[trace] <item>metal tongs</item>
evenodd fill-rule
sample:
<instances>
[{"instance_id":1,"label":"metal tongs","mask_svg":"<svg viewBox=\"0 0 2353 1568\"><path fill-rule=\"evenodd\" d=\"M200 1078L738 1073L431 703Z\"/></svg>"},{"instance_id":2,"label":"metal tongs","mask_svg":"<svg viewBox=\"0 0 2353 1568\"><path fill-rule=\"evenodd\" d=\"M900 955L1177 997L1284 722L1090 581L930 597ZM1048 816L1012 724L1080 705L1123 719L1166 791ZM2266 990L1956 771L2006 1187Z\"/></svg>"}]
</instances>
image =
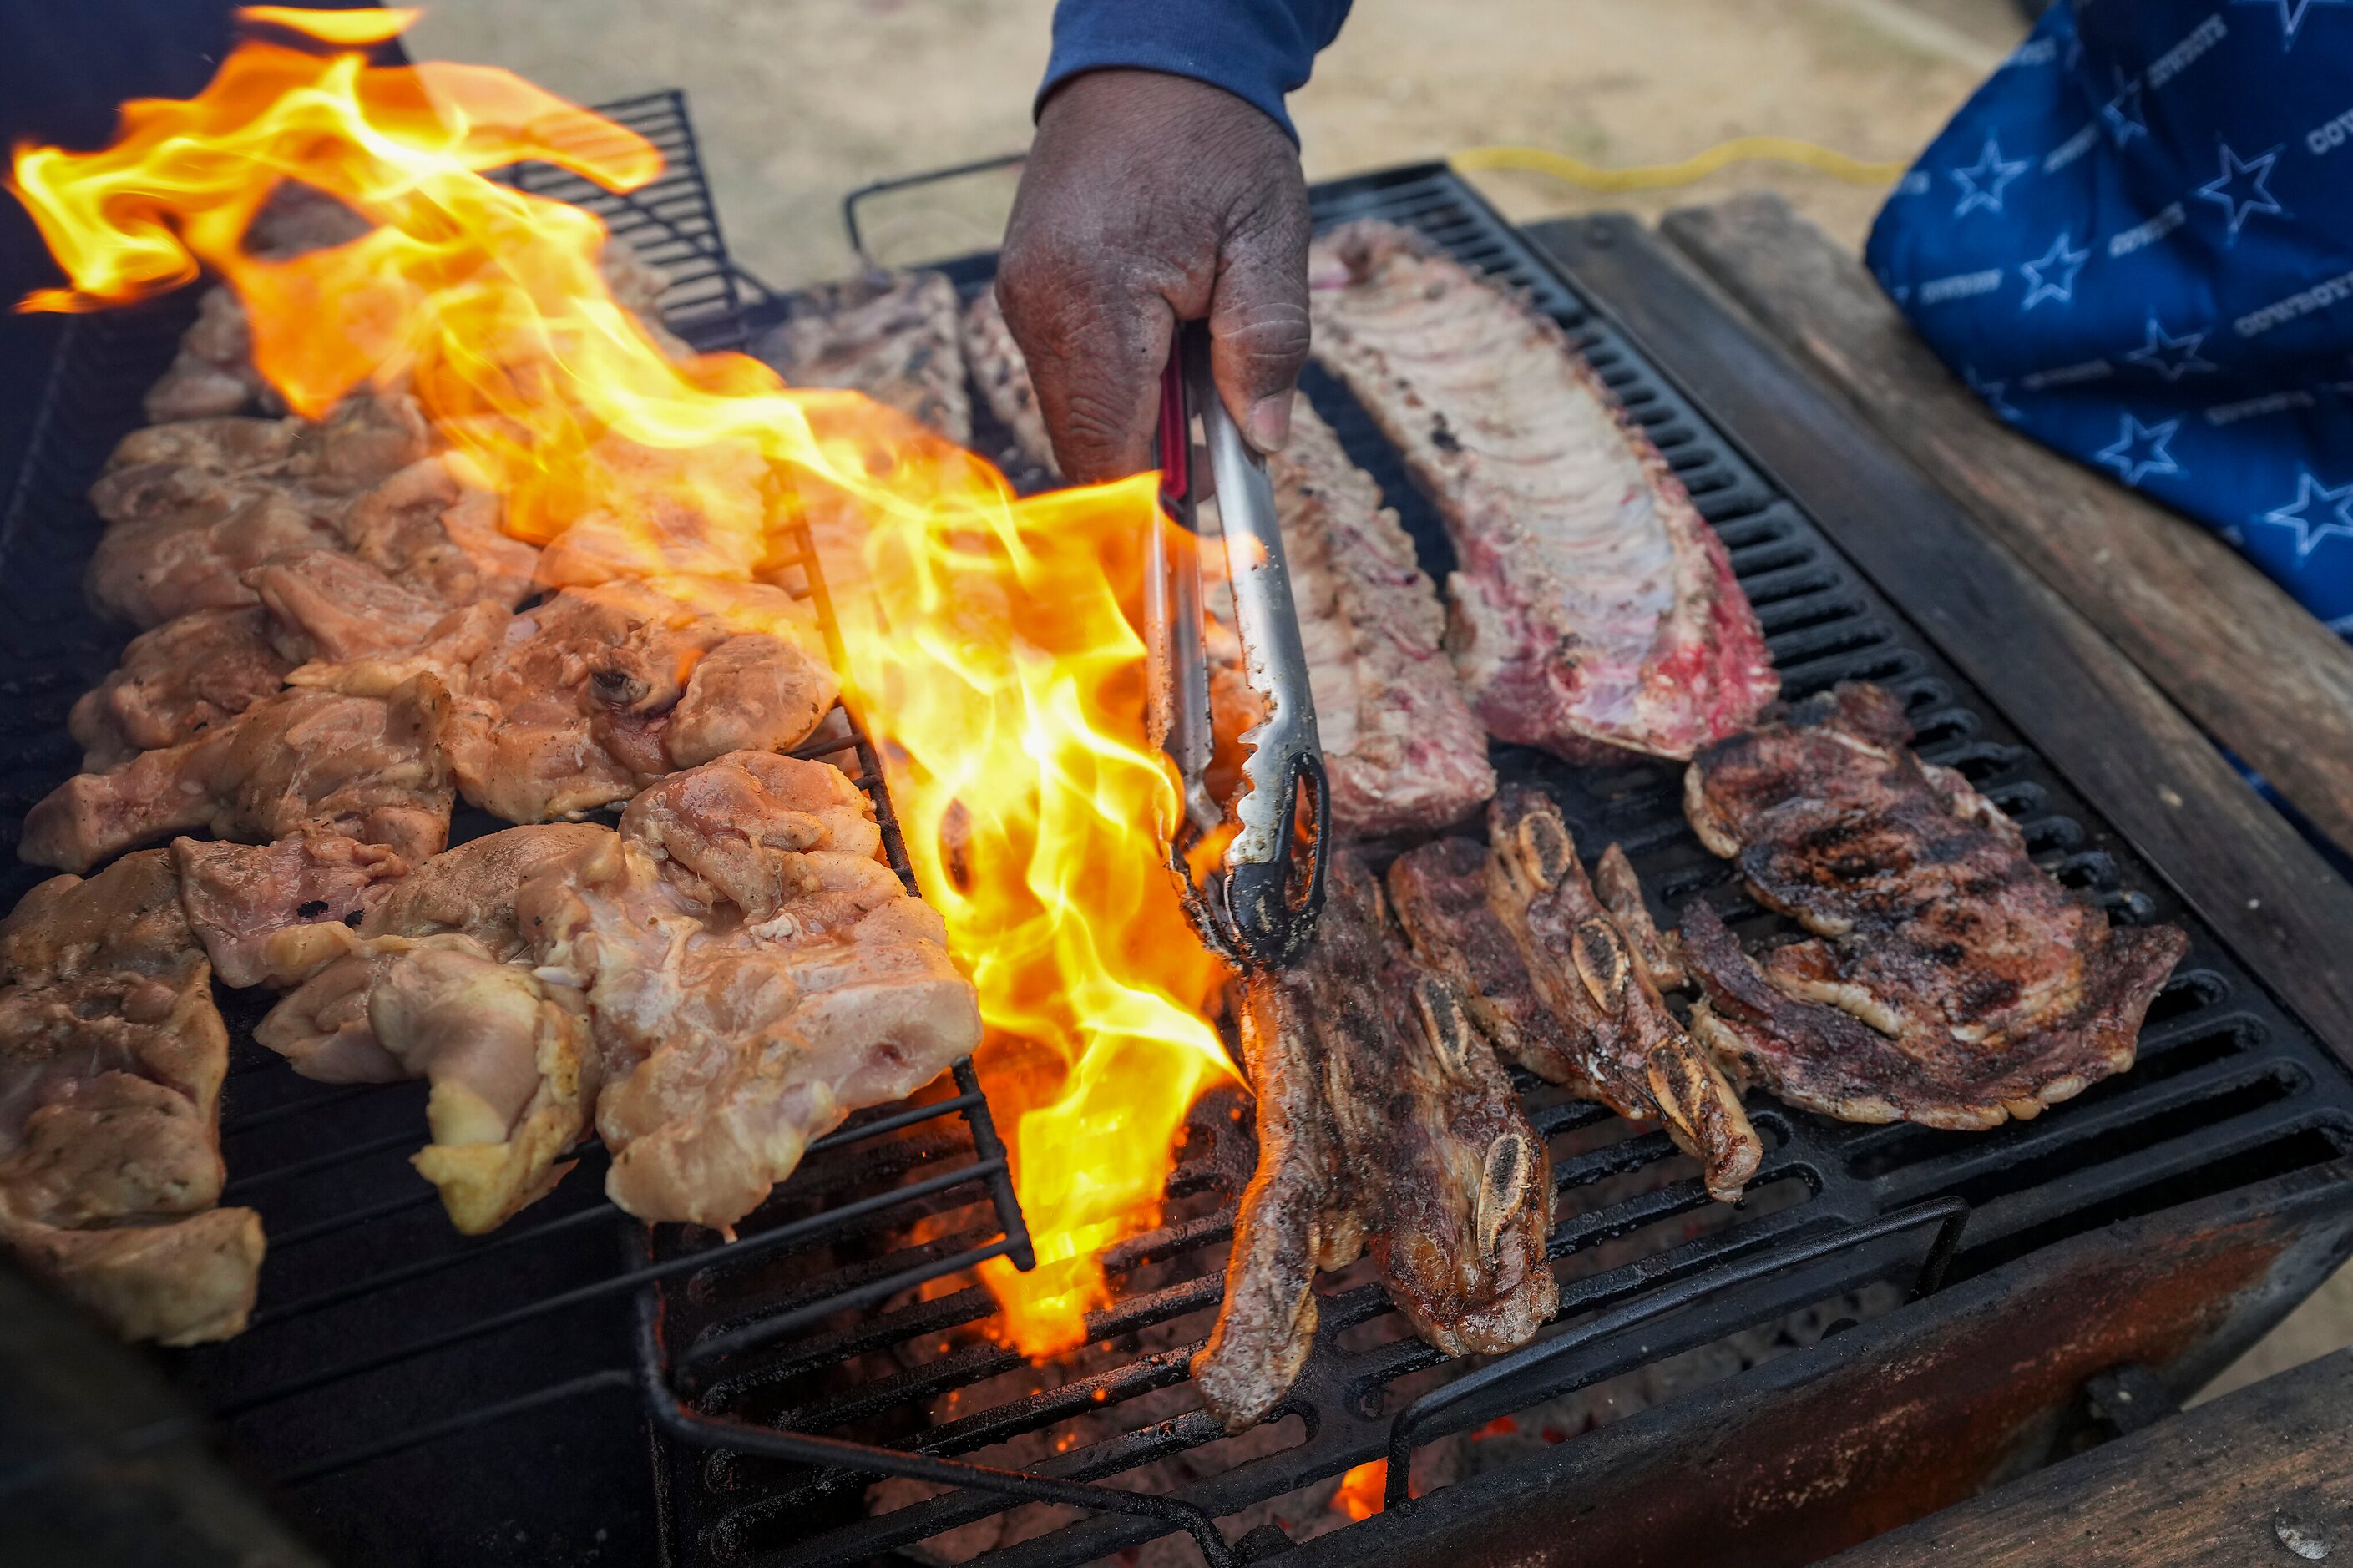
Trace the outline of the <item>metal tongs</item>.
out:
<instances>
[{"instance_id":1,"label":"metal tongs","mask_svg":"<svg viewBox=\"0 0 2353 1568\"><path fill-rule=\"evenodd\" d=\"M1148 713L1151 739L1171 757L1182 784L1179 822L1163 826L1163 839L1190 920L1207 946L1240 966L1254 969L1288 967L1306 951L1323 899L1330 796L1271 479L1226 409L1214 383L1206 322L1182 323L1164 377L1158 440L1163 506L1170 522L1155 530L1145 576L1145 613L1153 664ZM1230 803L1214 799L1207 777L1213 751L1200 550L1223 549L1247 683L1265 717L1240 737L1246 752L1239 792ZM1228 826L1232 830L1214 866L1196 880L1194 851ZM1203 536L1205 507L1216 526Z\"/></svg>"}]
</instances>

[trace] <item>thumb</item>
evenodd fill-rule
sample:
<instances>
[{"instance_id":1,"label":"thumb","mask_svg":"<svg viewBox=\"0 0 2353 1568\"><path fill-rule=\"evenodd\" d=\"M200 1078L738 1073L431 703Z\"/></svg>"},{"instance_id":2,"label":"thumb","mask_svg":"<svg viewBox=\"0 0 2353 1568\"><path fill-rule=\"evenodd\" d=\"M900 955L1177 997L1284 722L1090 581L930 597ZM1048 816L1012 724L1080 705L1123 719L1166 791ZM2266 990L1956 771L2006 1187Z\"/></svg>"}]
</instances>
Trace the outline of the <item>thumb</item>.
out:
<instances>
[{"instance_id":1,"label":"thumb","mask_svg":"<svg viewBox=\"0 0 2353 1568\"><path fill-rule=\"evenodd\" d=\"M1307 271L1310 225L1303 186L1295 203L1277 202L1277 212L1229 240L1221 255L1208 314L1213 375L1225 406L1251 445L1262 453L1280 449L1287 442L1293 394L1310 346Z\"/></svg>"}]
</instances>

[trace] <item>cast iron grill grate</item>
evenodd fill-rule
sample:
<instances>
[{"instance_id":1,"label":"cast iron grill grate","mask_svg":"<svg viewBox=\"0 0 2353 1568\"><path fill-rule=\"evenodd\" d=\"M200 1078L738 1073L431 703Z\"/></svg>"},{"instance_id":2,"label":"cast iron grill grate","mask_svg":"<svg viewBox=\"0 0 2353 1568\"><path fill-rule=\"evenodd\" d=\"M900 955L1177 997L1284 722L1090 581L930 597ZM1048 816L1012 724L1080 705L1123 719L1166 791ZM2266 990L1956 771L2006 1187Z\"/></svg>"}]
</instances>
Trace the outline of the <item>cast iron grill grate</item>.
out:
<instances>
[{"instance_id":1,"label":"cast iron grill grate","mask_svg":"<svg viewBox=\"0 0 2353 1568\"><path fill-rule=\"evenodd\" d=\"M1214 1320L1236 1194L1249 1166L1206 1117L1170 1184L1170 1223L1114 1249L1120 1299L1090 1321L1092 1351L1033 1371L980 1331L994 1309L979 1289L902 1300L709 1364L682 1381L691 1406L711 1415L1166 1494L1221 1521L1359 1465L1757 1326L1912 1266L1934 1222L1966 1205L1968 1235L1954 1267L1972 1274L2066 1236L2353 1151L2353 1086L2337 1062L2218 946L2133 853L1768 481L1467 186L1441 167L1425 165L1325 185L1314 194L1319 227L1366 216L1404 223L1527 295L1560 323L1662 450L1725 541L1793 699L1849 680L1874 680L1903 696L1926 758L1958 769L2021 825L2039 862L2125 923L2171 920L2192 931L2191 951L2151 1011L2137 1068L2037 1119L1978 1134L1838 1124L1755 1096L1750 1110L1769 1152L1740 1211L1712 1204L1671 1143L1523 1079L1532 1120L1550 1142L1561 1202L1551 1253L1565 1269L1560 1324L1582 1324L1556 1352L1535 1346L1472 1381L1403 1329L1377 1282L1344 1282L1323 1298L1315 1352L1295 1391L1259 1435L1229 1439L1185 1389L1187 1362ZM874 1471L674 1449L667 1458L673 1553L690 1564L854 1563L995 1520L1013 1505L990 1493L892 1491L893 1511L869 1515ZM1521 748L1499 748L1499 771L1554 794L1588 854L1621 842L1665 921L1692 898L1705 898L1752 943L1793 929L1753 903L1683 820L1679 771L1658 765L1575 769ZM1310 371L1308 394L1401 516L1429 571L1442 581L1453 555L1436 517L1362 410L1329 378ZM959 1543L996 1542L985 1562L1036 1568L1088 1562L1171 1532L1170 1521L1071 1511L1059 1526L1033 1511L1019 1527ZM749 1294L664 1309L680 1323L758 1312ZM987 284L992 257L946 265L968 295ZM1408 1467L1392 1459L1388 1484L1402 1489Z\"/></svg>"},{"instance_id":2,"label":"cast iron grill grate","mask_svg":"<svg viewBox=\"0 0 2353 1568\"><path fill-rule=\"evenodd\" d=\"M765 1303L767 1333L1003 1256L1027 1265L1029 1243L998 1142L968 1062L909 1102L866 1111L812 1145L802 1166L730 1239L690 1226L642 1226L602 1197L603 1147L592 1135L568 1153L579 1164L552 1194L487 1237L458 1237L406 1158L424 1142L425 1085L331 1087L304 1080L250 1037L270 997L222 991L234 1040L221 1116L228 1203L259 1209L269 1241L258 1308L248 1332L228 1342L170 1355L175 1374L221 1422L233 1454L322 1531L376 1560L514 1514L516 1477L442 1479L459 1515L416 1531L385 1510L385 1461L482 1430L514 1434L517 1423L604 1392L631 1473L614 1478L634 1496L648 1492L638 1432L635 1298L659 1279L691 1300L712 1281L789 1257L801 1276L791 1301ZM25 464L0 515L0 638L10 674L0 680L0 810L6 821L6 903L49 873L15 861L24 810L79 765L65 724L72 701L110 670L128 634L92 616L79 585L100 525L85 496L120 437L143 421L140 399L169 363L194 306L185 295L69 321ZM729 261L679 93L636 98L605 110L661 148L667 172L645 189L620 196L543 166L512 171L519 185L596 210L617 237L666 271L665 322L700 348L732 347L742 332L740 278ZM797 755L839 764L873 800L890 863L912 889L914 880L872 742L839 703ZM810 600L839 666L839 635L806 529L798 529L778 570ZM914 1244L898 1238L945 1205L965 1215L957 1233ZM505 826L461 806L453 843ZM556 1488L592 1515L600 1500L573 1477ZM372 1518L350 1529L325 1496ZM509 1453L545 1440L536 1428Z\"/></svg>"}]
</instances>

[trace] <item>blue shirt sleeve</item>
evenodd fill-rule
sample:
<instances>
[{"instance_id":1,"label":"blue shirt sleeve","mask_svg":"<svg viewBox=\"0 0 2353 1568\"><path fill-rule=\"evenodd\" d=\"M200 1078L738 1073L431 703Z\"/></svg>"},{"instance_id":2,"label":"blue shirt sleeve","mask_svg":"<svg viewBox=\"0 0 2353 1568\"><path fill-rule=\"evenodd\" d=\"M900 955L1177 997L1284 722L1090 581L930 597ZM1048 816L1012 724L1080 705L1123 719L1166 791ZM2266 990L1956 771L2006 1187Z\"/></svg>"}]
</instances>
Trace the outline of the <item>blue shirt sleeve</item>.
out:
<instances>
[{"instance_id":1,"label":"blue shirt sleeve","mask_svg":"<svg viewBox=\"0 0 2353 1568\"><path fill-rule=\"evenodd\" d=\"M1053 48L1038 105L1063 80L1090 70L1111 68L1146 69L1187 77L1229 91L1267 113L1296 143L1298 137L1284 108L1284 96L1308 81L1315 54L1337 37L1351 0L1059 0L1052 23Z\"/></svg>"}]
</instances>

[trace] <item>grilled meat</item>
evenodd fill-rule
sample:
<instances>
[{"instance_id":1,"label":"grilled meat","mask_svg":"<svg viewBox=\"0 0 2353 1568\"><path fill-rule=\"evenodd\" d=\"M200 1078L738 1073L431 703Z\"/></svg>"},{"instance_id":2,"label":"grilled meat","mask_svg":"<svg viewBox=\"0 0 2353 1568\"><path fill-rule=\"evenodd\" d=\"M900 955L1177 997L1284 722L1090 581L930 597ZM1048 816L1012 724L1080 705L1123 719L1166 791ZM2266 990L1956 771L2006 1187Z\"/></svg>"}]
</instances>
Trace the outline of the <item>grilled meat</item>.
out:
<instances>
[{"instance_id":1,"label":"grilled meat","mask_svg":"<svg viewBox=\"0 0 2353 1568\"><path fill-rule=\"evenodd\" d=\"M75 703L69 721L70 733L85 750L84 771L100 772L132 759L139 752L172 746L191 740L278 690L293 663L272 643L268 616L257 605L199 611L170 620L131 640L115 671Z\"/></svg>"},{"instance_id":2,"label":"grilled meat","mask_svg":"<svg viewBox=\"0 0 2353 1568\"><path fill-rule=\"evenodd\" d=\"M110 525L93 552L86 586L98 607L142 626L151 626L197 609L232 607L255 602L240 576L279 552L342 546L337 526L357 499L424 456L427 439L421 416L412 400L359 396L348 400L326 421L206 418L135 431L120 444L90 493L93 506Z\"/></svg>"},{"instance_id":3,"label":"grilled meat","mask_svg":"<svg viewBox=\"0 0 2353 1568\"><path fill-rule=\"evenodd\" d=\"M1423 963L1453 981L1485 1033L1504 1056L1546 1082L1572 1086L1591 1098L1585 1029L1578 1017L1557 1013L1539 989L1517 932L1490 901L1492 856L1486 847L1471 839L1449 837L1414 848L1391 863L1387 884L1398 917Z\"/></svg>"},{"instance_id":4,"label":"grilled meat","mask_svg":"<svg viewBox=\"0 0 2353 1568\"><path fill-rule=\"evenodd\" d=\"M803 607L780 592L733 584L681 585L684 599L638 584L569 589L511 621L501 644L471 666L467 692L453 701L439 740L466 798L510 821L535 822L627 799L649 780L742 749L784 750L807 739L832 703L839 686Z\"/></svg>"},{"instance_id":5,"label":"grilled meat","mask_svg":"<svg viewBox=\"0 0 2353 1568\"><path fill-rule=\"evenodd\" d=\"M116 853L171 834L209 830L216 837L263 843L305 832L336 835L385 847L412 861L423 860L446 843L451 804L448 770L431 739L442 721L448 695L427 678L381 700L297 689L269 698L182 745L149 752L104 773L76 775L35 805L26 819L19 854L28 862L82 871Z\"/></svg>"},{"instance_id":6,"label":"grilled meat","mask_svg":"<svg viewBox=\"0 0 2353 1568\"><path fill-rule=\"evenodd\" d=\"M1690 984L1677 945L1657 929L1640 883L1620 846L1610 844L1593 868L1592 883L1629 947L1631 959L1648 984L1655 990L1679 989Z\"/></svg>"},{"instance_id":7,"label":"grilled meat","mask_svg":"<svg viewBox=\"0 0 2353 1568\"><path fill-rule=\"evenodd\" d=\"M1662 1121L1681 1147L1700 1160L1712 1194L1735 1202L1761 1159L1762 1149L1730 1085L1675 1024L1625 927L1600 904L1585 876L1567 829L1548 800L1528 790L1506 789L1490 810L1493 852L1464 838L1440 839L1410 851L1392 864L1388 882L1401 921L1423 961L1451 979L1499 1050L1535 1075L1634 1120Z\"/></svg>"},{"instance_id":8,"label":"grilled meat","mask_svg":"<svg viewBox=\"0 0 2353 1568\"><path fill-rule=\"evenodd\" d=\"M488 601L511 609L538 591L539 548L501 531L502 504L494 493L465 485L444 458L425 458L394 471L338 515L336 524L343 547L405 585L456 608Z\"/></svg>"},{"instance_id":9,"label":"grilled meat","mask_svg":"<svg viewBox=\"0 0 2353 1568\"><path fill-rule=\"evenodd\" d=\"M505 607L489 600L454 609L440 600L405 585L360 558L332 551L309 551L273 558L243 578L270 614L272 638L280 651L301 661L286 679L293 685L322 687L355 695L384 696L417 675L429 674L452 691L465 689L469 665L498 645L510 618Z\"/></svg>"},{"instance_id":10,"label":"grilled meat","mask_svg":"<svg viewBox=\"0 0 2353 1568\"><path fill-rule=\"evenodd\" d=\"M1599 900L1579 860L1572 837L1552 801L1539 792L1514 785L1501 793L1489 812L1493 855L1484 872L1490 902L1514 933L1540 994L1580 1038L1577 1089L1630 1120L1661 1121L1677 1145L1701 1162L1709 1193L1722 1201L1735 1202L1762 1160L1762 1146L1731 1083L1677 1023L1649 977L1639 949Z\"/></svg>"},{"instance_id":11,"label":"grilled meat","mask_svg":"<svg viewBox=\"0 0 2353 1568\"><path fill-rule=\"evenodd\" d=\"M1710 908L1695 903L1683 914L1683 952L1706 997L1693 1026L1724 1060L1790 1102L1855 1121L1909 1120L1942 1128L1979 1129L2035 1113L2131 1065L2145 1008L2187 946L2176 928L2113 930L2098 907L2065 889L2033 865L2015 826L1956 773L1924 763L1904 745L1910 732L1899 700L1873 686L1843 686L1702 752L1687 775L1686 811L1708 847L1736 861L1749 888L1766 906L1796 917L1818 936L1775 949L1753 965Z\"/></svg>"},{"instance_id":12,"label":"grilled meat","mask_svg":"<svg viewBox=\"0 0 2353 1568\"><path fill-rule=\"evenodd\" d=\"M959 306L955 285L941 272L917 271L843 281L808 291L792 315L759 340L751 351L796 386L856 390L912 417L961 447L971 441L971 415L959 337Z\"/></svg>"},{"instance_id":13,"label":"grilled meat","mask_svg":"<svg viewBox=\"0 0 2353 1568\"><path fill-rule=\"evenodd\" d=\"M1396 226L1366 221L1319 238L1311 261L1315 358L1345 384L1390 438L1442 515L1461 564L1448 584L1454 612L1450 644L1473 710L1493 734L1582 761L1606 747L1677 758L1749 722L1777 689L1760 630L1717 540L1657 450L1622 413L1551 321Z\"/></svg>"},{"instance_id":14,"label":"grilled meat","mask_svg":"<svg viewBox=\"0 0 2353 1568\"><path fill-rule=\"evenodd\" d=\"M1444 617L1432 586L1417 564L1412 544L1370 478L1352 463L1306 398L1295 398L1291 445L1268 460L1331 789L1333 830L1345 837L1434 831L1469 816L1494 790L1484 737L1439 645ZM1239 737L1261 718L1256 695L1242 678L1240 647L1225 584L1209 584L1212 711L1220 751L1212 785L1229 796L1243 756ZM1213 572L1222 558L1212 549L1203 558Z\"/></svg>"},{"instance_id":15,"label":"grilled meat","mask_svg":"<svg viewBox=\"0 0 2353 1568\"><path fill-rule=\"evenodd\" d=\"M1014 341L992 290L983 290L965 310L961 325L963 353L973 380L996 419L1013 437L1014 451L1004 456L1019 458L1050 481L1060 477L1023 354Z\"/></svg>"},{"instance_id":16,"label":"grilled meat","mask_svg":"<svg viewBox=\"0 0 2353 1568\"><path fill-rule=\"evenodd\" d=\"M358 921L390 895L409 870L409 862L388 847L331 834L301 832L263 846L179 837L171 848L182 882L182 901L189 921L210 959L214 973L225 984L240 988L259 984L271 976L270 944L280 932L300 926L331 922L340 929Z\"/></svg>"},{"instance_id":17,"label":"grilled meat","mask_svg":"<svg viewBox=\"0 0 2353 1568\"><path fill-rule=\"evenodd\" d=\"M365 910L358 930L364 937L461 934L480 944L501 963L527 957L531 943L516 923L515 897L521 884L543 868L596 841L610 830L589 825L553 824L515 827L483 836L438 854L414 868ZM306 969L309 963L297 958L292 966Z\"/></svg>"},{"instance_id":18,"label":"grilled meat","mask_svg":"<svg viewBox=\"0 0 2353 1568\"><path fill-rule=\"evenodd\" d=\"M586 1128L595 1092L594 1063L577 994L543 981L528 968L498 962L487 949L463 935L364 938L334 923L316 932L334 955L322 959L255 1030L258 1042L286 1056L302 1075L329 1082L387 1082L420 1077L431 1084L427 1114L431 1142L412 1159L420 1173L438 1188L453 1226L466 1235L490 1231L545 1193L572 1167L559 1158Z\"/></svg>"},{"instance_id":19,"label":"grilled meat","mask_svg":"<svg viewBox=\"0 0 2353 1568\"><path fill-rule=\"evenodd\" d=\"M123 1335L184 1345L239 1331L252 1305L263 1244L259 1220L249 1209L215 1210L224 1181L216 1112L228 1046L204 953L181 910L179 878L166 851L131 855L88 880L60 876L36 887L0 926L0 1243Z\"/></svg>"},{"instance_id":20,"label":"grilled meat","mask_svg":"<svg viewBox=\"0 0 2353 1568\"><path fill-rule=\"evenodd\" d=\"M842 823L846 795L820 764L757 754L731 756L656 784L625 814L624 828L551 865L522 885L516 910L543 977L574 985L586 996L604 1083L596 1124L614 1157L606 1189L616 1203L641 1217L731 1227L797 1165L807 1144L854 1110L912 1093L978 1043L980 1025L974 990L947 960L942 920L871 855L871 818ZM714 773L749 775L710 789Z\"/></svg>"},{"instance_id":21,"label":"grilled meat","mask_svg":"<svg viewBox=\"0 0 2353 1568\"><path fill-rule=\"evenodd\" d=\"M1527 1342L1557 1307L1556 1284L1545 1261L1553 1206L1549 1159L1452 985L1416 963L1388 922L1377 880L1353 853L1335 857L1315 947L1298 970L1249 981L1242 1038L1260 1103L1261 1163L1241 1201L1223 1312L1192 1370L1205 1403L1233 1431L1258 1423L1279 1403L1305 1362L1316 1322L1313 1272L1350 1263L1368 1242L1391 1298L1427 1342L1449 1354L1495 1352Z\"/></svg>"}]
</instances>

